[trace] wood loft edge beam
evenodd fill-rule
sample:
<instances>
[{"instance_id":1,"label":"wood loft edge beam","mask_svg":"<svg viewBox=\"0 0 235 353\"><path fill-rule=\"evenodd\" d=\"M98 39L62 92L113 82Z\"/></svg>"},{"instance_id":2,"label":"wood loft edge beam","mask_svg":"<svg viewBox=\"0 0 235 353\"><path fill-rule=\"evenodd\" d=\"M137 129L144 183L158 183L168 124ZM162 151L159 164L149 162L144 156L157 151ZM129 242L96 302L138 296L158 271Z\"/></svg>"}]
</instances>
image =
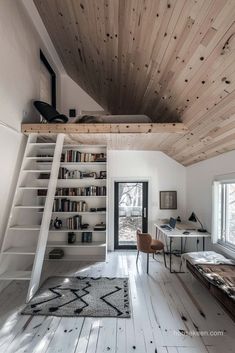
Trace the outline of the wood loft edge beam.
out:
<instances>
[{"instance_id":1,"label":"wood loft edge beam","mask_svg":"<svg viewBox=\"0 0 235 353\"><path fill-rule=\"evenodd\" d=\"M115 134L122 133L173 133L184 134L188 132L188 128L182 123L155 123L121 124L58 124L42 124L24 123L21 127L21 132L27 135L31 133L46 134L68 133L69 134L84 134L95 133L99 134L106 133L104 134L111 133Z\"/></svg>"}]
</instances>

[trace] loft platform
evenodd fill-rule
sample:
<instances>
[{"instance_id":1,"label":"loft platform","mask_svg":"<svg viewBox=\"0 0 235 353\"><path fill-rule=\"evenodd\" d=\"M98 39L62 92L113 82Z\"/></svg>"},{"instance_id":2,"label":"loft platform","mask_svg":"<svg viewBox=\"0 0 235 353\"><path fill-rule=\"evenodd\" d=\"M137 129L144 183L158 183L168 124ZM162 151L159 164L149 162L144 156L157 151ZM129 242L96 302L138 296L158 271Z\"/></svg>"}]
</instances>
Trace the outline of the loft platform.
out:
<instances>
[{"instance_id":1,"label":"loft platform","mask_svg":"<svg viewBox=\"0 0 235 353\"><path fill-rule=\"evenodd\" d=\"M115 124L76 124L44 124L26 123L22 125L21 132L27 135L32 133L45 134L56 134L60 133L71 134L151 134L151 133L155 134L159 133L160 134L184 134L188 132L187 127L182 123L147 123Z\"/></svg>"}]
</instances>

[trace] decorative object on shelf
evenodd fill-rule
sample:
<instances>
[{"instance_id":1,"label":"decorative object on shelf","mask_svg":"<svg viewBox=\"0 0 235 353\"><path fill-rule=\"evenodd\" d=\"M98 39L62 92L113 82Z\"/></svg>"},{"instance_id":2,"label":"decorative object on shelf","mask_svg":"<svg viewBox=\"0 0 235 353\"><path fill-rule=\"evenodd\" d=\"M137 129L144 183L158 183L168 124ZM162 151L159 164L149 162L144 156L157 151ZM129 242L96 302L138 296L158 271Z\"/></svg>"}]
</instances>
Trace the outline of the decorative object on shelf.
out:
<instances>
[{"instance_id":1,"label":"decorative object on shelf","mask_svg":"<svg viewBox=\"0 0 235 353\"><path fill-rule=\"evenodd\" d=\"M95 208L90 208L90 212L96 212L98 210Z\"/></svg>"},{"instance_id":2,"label":"decorative object on shelf","mask_svg":"<svg viewBox=\"0 0 235 353\"><path fill-rule=\"evenodd\" d=\"M99 207L95 210L98 212L106 212L106 207Z\"/></svg>"},{"instance_id":3,"label":"decorative object on shelf","mask_svg":"<svg viewBox=\"0 0 235 353\"><path fill-rule=\"evenodd\" d=\"M199 222L201 226L202 227L198 229L198 232L206 233L207 231L203 226L203 225L199 219L193 211L192 213L188 219L189 221L194 222Z\"/></svg>"},{"instance_id":4,"label":"decorative object on shelf","mask_svg":"<svg viewBox=\"0 0 235 353\"><path fill-rule=\"evenodd\" d=\"M160 191L160 209L177 209L177 191Z\"/></svg>"},{"instance_id":5,"label":"decorative object on shelf","mask_svg":"<svg viewBox=\"0 0 235 353\"><path fill-rule=\"evenodd\" d=\"M59 113L53 106L45 102L41 101L34 101L33 103L35 107L38 111L48 123L67 123L68 119L67 116L64 115Z\"/></svg>"},{"instance_id":6,"label":"decorative object on shelf","mask_svg":"<svg viewBox=\"0 0 235 353\"><path fill-rule=\"evenodd\" d=\"M97 178L97 173L95 172L80 172L80 177L81 179L86 178Z\"/></svg>"},{"instance_id":7,"label":"decorative object on shelf","mask_svg":"<svg viewBox=\"0 0 235 353\"><path fill-rule=\"evenodd\" d=\"M106 179L107 177L107 172L105 171L100 171L100 175L99 178L102 179Z\"/></svg>"},{"instance_id":8,"label":"decorative object on shelf","mask_svg":"<svg viewBox=\"0 0 235 353\"><path fill-rule=\"evenodd\" d=\"M179 215L176 220L178 223L181 223L181 217Z\"/></svg>"},{"instance_id":9,"label":"decorative object on shelf","mask_svg":"<svg viewBox=\"0 0 235 353\"><path fill-rule=\"evenodd\" d=\"M95 225L94 227L94 231L105 231L106 229L106 223L105 225L102 221L101 223Z\"/></svg>"},{"instance_id":10,"label":"decorative object on shelf","mask_svg":"<svg viewBox=\"0 0 235 353\"><path fill-rule=\"evenodd\" d=\"M68 244L72 244L76 242L76 234L73 232L69 232L68 235Z\"/></svg>"},{"instance_id":11,"label":"decorative object on shelf","mask_svg":"<svg viewBox=\"0 0 235 353\"><path fill-rule=\"evenodd\" d=\"M60 248L56 248L52 250L49 253L49 259L62 259L64 256L64 250Z\"/></svg>"},{"instance_id":12,"label":"decorative object on shelf","mask_svg":"<svg viewBox=\"0 0 235 353\"><path fill-rule=\"evenodd\" d=\"M88 223L83 223L85 224L81 224L81 229L86 229L90 226L89 225Z\"/></svg>"},{"instance_id":13,"label":"decorative object on shelf","mask_svg":"<svg viewBox=\"0 0 235 353\"><path fill-rule=\"evenodd\" d=\"M62 220L60 220L57 216L54 222L54 226L56 229L60 229L62 226Z\"/></svg>"},{"instance_id":14,"label":"decorative object on shelf","mask_svg":"<svg viewBox=\"0 0 235 353\"><path fill-rule=\"evenodd\" d=\"M92 232L82 232L82 243L86 242L87 243L91 243L92 241Z\"/></svg>"}]
</instances>

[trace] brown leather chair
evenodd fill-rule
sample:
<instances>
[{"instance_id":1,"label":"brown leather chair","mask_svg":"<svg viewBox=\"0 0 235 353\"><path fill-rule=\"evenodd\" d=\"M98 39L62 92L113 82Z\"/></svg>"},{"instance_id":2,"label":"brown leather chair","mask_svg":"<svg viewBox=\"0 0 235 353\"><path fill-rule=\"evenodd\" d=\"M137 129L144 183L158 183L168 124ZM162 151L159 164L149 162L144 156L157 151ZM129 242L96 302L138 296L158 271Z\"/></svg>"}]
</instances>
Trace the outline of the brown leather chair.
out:
<instances>
[{"instance_id":1,"label":"brown leather chair","mask_svg":"<svg viewBox=\"0 0 235 353\"><path fill-rule=\"evenodd\" d=\"M139 252L142 252L147 253L147 275L149 272L149 254L153 253L153 257L154 259L154 254L161 251L163 253L165 268L166 266L166 260L165 256L164 245L160 240L152 239L151 235L147 233L142 233L140 229L137 229L136 236L137 234L137 254L136 263L137 265L139 254Z\"/></svg>"}]
</instances>

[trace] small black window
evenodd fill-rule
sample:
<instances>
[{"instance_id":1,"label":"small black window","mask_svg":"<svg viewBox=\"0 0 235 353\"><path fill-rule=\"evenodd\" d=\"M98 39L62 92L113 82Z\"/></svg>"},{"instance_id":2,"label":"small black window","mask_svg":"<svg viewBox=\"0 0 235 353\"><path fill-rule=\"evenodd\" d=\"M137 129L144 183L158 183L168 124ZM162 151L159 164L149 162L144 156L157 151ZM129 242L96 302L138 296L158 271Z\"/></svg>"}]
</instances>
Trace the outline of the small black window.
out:
<instances>
[{"instance_id":1,"label":"small black window","mask_svg":"<svg viewBox=\"0 0 235 353\"><path fill-rule=\"evenodd\" d=\"M40 72L40 100L50 104L56 109L56 75L54 71L45 56L41 50L40 51L40 59L41 63Z\"/></svg>"}]
</instances>

